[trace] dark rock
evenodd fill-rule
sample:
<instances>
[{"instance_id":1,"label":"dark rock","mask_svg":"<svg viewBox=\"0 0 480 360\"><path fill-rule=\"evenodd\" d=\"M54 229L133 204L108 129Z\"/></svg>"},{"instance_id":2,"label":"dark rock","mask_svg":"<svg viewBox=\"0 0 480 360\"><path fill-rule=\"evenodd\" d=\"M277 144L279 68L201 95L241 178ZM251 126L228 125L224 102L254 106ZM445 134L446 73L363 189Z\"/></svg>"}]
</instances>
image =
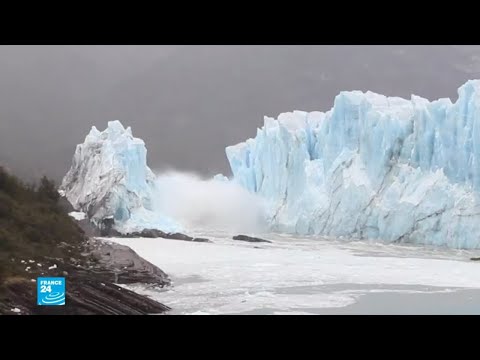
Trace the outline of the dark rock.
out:
<instances>
[{"instance_id":1,"label":"dark rock","mask_svg":"<svg viewBox=\"0 0 480 360\"><path fill-rule=\"evenodd\" d=\"M121 234L113 228L115 222L113 217L109 217L102 219L102 220L100 224L100 235L103 237L120 236Z\"/></svg>"},{"instance_id":2,"label":"dark rock","mask_svg":"<svg viewBox=\"0 0 480 360\"><path fill-rule=\"evenodd\" d=\"M101 232L99 228L93 224L88 218L81 220L74 220L85 235L89 237L101 236ZM58 201L59 208L63 211L68 214L68 213L76 211L66 197L60 197Z\"/></svg>"},{"instance_id":3,"label":"dark rock","mask_svg":"<svg viewBox=\"0 0 480 360\"><path fill-rule=\"evenodd\" d=\"M163 236L162 237L162 238L175 240L179 240L186 241L211 243L212 242L208 239L204 238L194 238L190 236L184 234L178 233L168 233Z\"/></svg>"},{"instance_id":4,"label":"dark rock","mask_svg":"<svg viewBox=\"0 0 480 360\"><path fill-rule=\"evenodd\" d=\"M101 236L101 232L99 228L94 225L91 221L87 219L83 219L83 220L76 221L80 228L82 229L86 236L90 237Z\"/></svg>"},{"instance_id":5,"label":"dark rock","mask_svg":"<svg viewBox=\"0 0 480 360\"><path fill-rule=\"evenodd\" d=\"M163 231L155 229L144 229L141 233L141 237L152 238L164 237L167 234L163 232Z\"/></svg>"},{"instance_id":6,"label":"dark rock","mask_svg":"<svg viewBox=\"0 0 480 360\"><path fill-rule=\"evenodd\" d=\"M118 231L114 229L112 229L109 234L109 235L106 236L111 237L121 237L122 235L123 234Z\"/></svg>"},{"instance_id":7,"label":"dark rock","mask_svg":"<svg viewBox=\"0 0 480 360\"><path fill-rule=\"evenodd\" d=\"M480 261L480 257L476 257L478 258L472 258L469 260L476 261Z\"/></svg>"},{"instance_id":8,"label":"dark rock","mask_svg":"<svg viewBox=\"0 0 480 360\"><path fill-rule=\"evenodd\" d=\"M167 233L169 234L165 234L165 236L162 236L163 238L176 240L191 241L193 240L193 238L187 235L180 233Z\"/></svg>"},{"instance_id":9,"label":"dark rock","mask_svg":"<svg viewBox=\"0 0 480 360\"><path fill-rule=\"evenodd\" d=\"M101 283L87 279L83 283L79 292L70 292L66 299L66 304L71 304L84 314L92 313L96 314L100 312L107 315L140 315L162 313L170 310L170 308L147 297L139 295L127 289L122 288L110 283Z\"/></svg>"},{"instance_id":10,"label":"dark rock","mask_svg":"<svg viewBox=\"0 0 480 360\"><path fill-rule=\"evenodd\" d=\"M60 197L58 201L58 205L65 213L69 213L75 211L74 207L72 205L68 200L67 198L62 196L63 197Z\"/></svg>"},{"instance_id":11,"label":"dark rock","mask_svg":"<svg viewBox=\"0 0 480 360\"><path fill-rule=\"evenodd\" d=\"M196 242L205 242L210 243L212 242L208 239L204 238L195 238L191 241Z\"/></svg>"},{"instance_id":12,"label":"dark rock","mask_svg":"<svg viewBox=\"0 0 480 360\"><path fill-rule=\"evenodd\" d=\"M15 308L20 309L22 315L34 314L41 315L140 315L165 313L170 308L149 298L107 282L98 281L89 271L78 271L69 275L66 282L67 292L65 306L36 306L36 284L28 281L15 281L6 285L5 303L0 302L0 314L12 314L10 309Z\"/></svg>"},{"instance_id":13,"label":"dark rock","mask_svg":"<svg viewBox=\"0 0 480 360\"><path fill-rule=\"evenodd\" d=\"M122 234L122 236L120 237L127 238L133 238L142 237L140 232L131 232L133 233Z\"/></svg>"},{"instance_id":14,"label":"dark rock","mask_svg":"<svg viewBox=\"0 0 480 360\"><path fill-rule=\"evenodd\" d=\"M111 243L101 243L93 249L91 255L95 259L96 263L93 270L99 278L120 284L141 283L155 284L161 287L168 286L171 282L167 274L157 267L139 256L135 251L128 247L123 245Z\"/></svg>"},{"instance_id":15,"label":"dark rock","mask_svg":"<svg viewBox=\"0 0 480 360\"><path fill-rule=\"evenodd\" d=\"M190 236L180 233L166 233L160 230L154 229L145 229L140 232L134 232L121 235L121 237L128 238L135 238L139 237L144 238L160 238L174 240L190 241L197 242L212 242L208 239L204 238L194 238Z\"/></svg>"},{"instance_id":16,"label":"dark rock","mask_svg":"<svg viewBox=\"0 0 480 360\"><path fill-rule=\"evenodd\" d=\"M154 238L165 237L167 234L160 230L154 229L144 229L140 232L136 231L131 233L123 234L122 233L121 237L128 238L135 238L139 237L148 238Z\"/></svg>"},{"instance_id":17,"label":"dark rock","mask_svg":"<svg viewBox=\"0 0 480 360\"><path fill-rule=\"evenodd\" d=\"M272 243L271 241L262 239L261 238L251 237L244 235L238 235L233 237L233 240L243 241L250 242L258 243L259 242Z\"/></svg>"}]
</instances>

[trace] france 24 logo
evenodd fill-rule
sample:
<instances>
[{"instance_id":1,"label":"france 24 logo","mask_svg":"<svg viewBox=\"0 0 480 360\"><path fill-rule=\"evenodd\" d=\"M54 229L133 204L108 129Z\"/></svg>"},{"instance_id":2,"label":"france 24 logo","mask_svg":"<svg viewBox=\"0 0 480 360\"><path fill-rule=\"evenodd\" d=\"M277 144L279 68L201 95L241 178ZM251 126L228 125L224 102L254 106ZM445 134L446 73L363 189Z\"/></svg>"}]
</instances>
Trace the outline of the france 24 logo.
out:
<instances>
[{"instance_id":1,"label":"france 24 logo","mask_svg":"<svg viewBox=\"0 0 480 360\"><path fill-rule=\"evenodd\" d=\"M48 306L54 306L65 305L65 300L66 296L65 289L65 277L38 277L37 280L37 305Z\"/></svg>"}]
</instances>

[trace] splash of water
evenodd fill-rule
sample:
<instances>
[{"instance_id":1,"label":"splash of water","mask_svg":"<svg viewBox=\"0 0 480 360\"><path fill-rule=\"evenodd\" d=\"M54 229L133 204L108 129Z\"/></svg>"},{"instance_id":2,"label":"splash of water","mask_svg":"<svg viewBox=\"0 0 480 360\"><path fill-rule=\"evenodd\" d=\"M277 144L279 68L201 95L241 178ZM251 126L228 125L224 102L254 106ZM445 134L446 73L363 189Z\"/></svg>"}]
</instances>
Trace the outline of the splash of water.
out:
<instances>
[{"instance_id":1,"label":"splash of water","mask_svg":"<svg viewBox=\"0 0 480 360\"><path fill-rule=\"evenodd\" d=\"M175 171L170 170L162 173L157 173L155 191L152 204L155 211L161 213L174 219L187 229L213 229L229 231L254 232L264 231L265 227L263 204L261 199L234 182L211 179L204 179L195 174Z\"/></svg>"}]
</instances>

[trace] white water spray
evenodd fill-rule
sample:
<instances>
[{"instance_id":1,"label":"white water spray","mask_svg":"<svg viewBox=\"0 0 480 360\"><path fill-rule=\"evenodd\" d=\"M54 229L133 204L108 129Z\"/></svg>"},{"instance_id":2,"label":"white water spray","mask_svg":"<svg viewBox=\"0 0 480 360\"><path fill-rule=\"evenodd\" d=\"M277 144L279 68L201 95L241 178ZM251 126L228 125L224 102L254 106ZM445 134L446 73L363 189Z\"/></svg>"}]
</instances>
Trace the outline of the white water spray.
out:
<instances>
[{"instance_id":1,"label":"white water spray","mask_svg":"<svg viewBox=\"0 0 480 360\"><path fill-rule=\"evenodd\" d=\"M187 229L212 229L242 232L258 232L264 230L263 205L259 197L249 192L234 182L211 179L203 179L194 173L182 173L175 170L157 174L155 192L152 205L155 211L174 219Z\"/></svg>"}]
</instances>

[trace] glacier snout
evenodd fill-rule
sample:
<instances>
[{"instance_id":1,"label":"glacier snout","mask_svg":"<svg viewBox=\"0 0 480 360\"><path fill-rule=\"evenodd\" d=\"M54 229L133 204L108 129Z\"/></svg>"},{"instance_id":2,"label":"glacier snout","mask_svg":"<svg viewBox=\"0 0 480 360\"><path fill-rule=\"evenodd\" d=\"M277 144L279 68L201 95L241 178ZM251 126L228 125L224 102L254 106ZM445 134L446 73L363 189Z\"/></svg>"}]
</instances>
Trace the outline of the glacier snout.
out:
<instances>
[{"instance_id":1,"label":"glacier snout","mask_svg":"<svg viewBox=\"0 0 480 360\"><path fill-rule=\"evenodd\" d=\"M130 126L126 130L119 121L109 121L106 129L102 133L93 127L82 144L77 145L71 168L64 178L60 188L75 209L85 212L92 221L99 224L102 219L112 217L118 222L124 223L130 219L136 211L151 211L151 198L155 177L153 173L147 165L146 158L147 151L143 140L133 137Z\"/></svg>"},{"instance_id":2,"label":"glacier snout","mask_svg":"<svg viewBox=\"0 0 480 360\"><path fill-rule=\"evenodd\" d=\"M277 120L266 117L263 128L257 130L257 137L227 148L226 152L235 181L250 191L259 194L267 201L268 216L273 230L295 233L383 240L389 242L411 242L423 244L445 245L458 248L480 248L480 242L480 96L480 80L466 82L459 90L459 98L454 104L448 99L441 99L433 102L414 96L409 100L360 91L342 92L336 97L333 108L327 112L296 112L280 114Z\"/></svg>"},{"instance_id":3,"label":"glacier snout","mask_svg":"<svg viewBox=\"0 0 480 360\"><path fill-rule=\"evenodd\" d=\"M156 229L166 232L196 231L201 228L209 228L245 231L263 228L261 203L257 201L257 197L220 174L211 179L203 179L193 174L181 173L172 171L156 175L148 167L146 159L147 150L143 141L133 136L130 128L125 129L119 121L111 121L102 133L93 127L83 143L77 146L71 168L66 175L59 190L62 195L66 197L76 210L86 214L90 220L102 229L113 229L123 233L139 231L146 229Z\"/></svg>"}]
</instances>

